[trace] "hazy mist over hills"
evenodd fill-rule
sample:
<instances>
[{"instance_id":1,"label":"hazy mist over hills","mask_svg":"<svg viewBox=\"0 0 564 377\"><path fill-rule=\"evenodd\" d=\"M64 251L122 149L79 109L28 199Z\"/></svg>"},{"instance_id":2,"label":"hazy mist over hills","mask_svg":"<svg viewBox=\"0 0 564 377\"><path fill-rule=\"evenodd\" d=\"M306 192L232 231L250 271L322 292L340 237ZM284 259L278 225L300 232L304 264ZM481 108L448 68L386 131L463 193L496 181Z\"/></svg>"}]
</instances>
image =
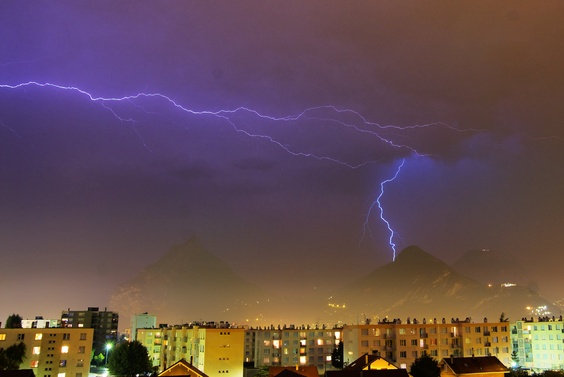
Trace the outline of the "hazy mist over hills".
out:
<instances>
[{"instance_id":1,"label":"hazy mist over hills","mask_svg":"<svg viewBox=\"0 0 564 377\"><path fill-rule=\"evenodd\" d=\"M156 315L159 323L177 324L205 320L226 321L255 326L274 324L320 324L355 323L369 319L376 320L386 318L471 318L480 322L485 316L496 320L502 312L512 320L529 315L526 307L546 305L550 307L550 303L525 286L503 287L499 285L488 285L456 272L452 267L415 246L404 249L393 262L383 266L347 285L332 292L323 289L322 283L314 292L298 289L300 277L293 274L292 265L268 267L272 269L272 279L278 279L283 286L288 286L288 293L282 296L268 293L260 287L260 281L253 281L253 276L240 277L225 263L204 247L198 238L192 237L186 243L172 247L158 262L148 266L130 281L120 286L112 297L110 305L113 310L117 310L122 318L129 319L133 314L147 311ZM467 256L468 265L475 259Z\"/></svg>"}]
</instances>

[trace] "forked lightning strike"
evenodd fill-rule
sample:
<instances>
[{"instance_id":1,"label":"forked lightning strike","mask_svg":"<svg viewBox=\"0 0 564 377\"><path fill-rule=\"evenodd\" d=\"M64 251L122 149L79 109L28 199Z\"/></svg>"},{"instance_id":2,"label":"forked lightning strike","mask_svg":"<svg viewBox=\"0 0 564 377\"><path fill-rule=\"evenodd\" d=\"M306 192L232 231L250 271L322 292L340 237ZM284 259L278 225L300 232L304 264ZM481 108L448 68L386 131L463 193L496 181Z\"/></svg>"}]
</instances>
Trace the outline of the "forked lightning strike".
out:
<instances>
[{"instance_id":1,"label":"forked lightning strike","mask_svg":"<svg viewBox=\"0 0 564 377\"><path fill-rule=\"evenodd\" d=\"M382 125L368 121L362 114L350 109L340 109L332 105L311 107L304 110L298 114L281 117L266 115L256 110L245 107L238 107L234 109L225 109L217 111L204 110L200 111L188 108L166 95L159 93L140 93L119 97L110 97L96 96L87 91L75 86L67 86L46 82L29 81L24 83L14 84L0 84L0 89L6 89L15 90L30 87L49 88L59 90L74 92L87 97L90 101L100 103L102 107L111 112L114 117L123 122L131 122L137 135L147 150L149 149L135 125L136 119L121 117L110 104L121 102L128 102L136 107L141 107L136 101L143 99L151 99L163 101L174 108L191 115L216 117L225 120L236 132L241 133L249 137L264 140L280 148L290 155L334 163L352 169L357 169L376 162L377 160L363 160L359 162L353 163L328 155L319 154L301 150L295 150L270 135L262 133L253 133L238 126L233 118L237 113L245 113L261 120L277 122L295 122L299 120L314 120L332 124L349 129L357 133L369 135L393 148L401 149L409 155L424 156L413 147L405 144L398 143L374 130L382 130L394 129L398 131L407 131L420 128L441 127L458 132L475 132L480 130L460 130L441 122L400 127L391 125ZM394 232L383 214L384 212L380 200L384 193L384 185L396 179L405 161L405 157L393 177L382 181L380 185L380 194L369 208L364 225L364 234L367 228L372 209L377 205L380 210L380 218L386 225L390 233L389 243L393 252L393 260L395 260L395 253ZM348 122L336 116L348 116L358 120L358 125ZM1 126L16 134L16 132L4 124L0 123ZM331 116L320 116L315 114L324 111Z\"/></svg>"}]
</instances>

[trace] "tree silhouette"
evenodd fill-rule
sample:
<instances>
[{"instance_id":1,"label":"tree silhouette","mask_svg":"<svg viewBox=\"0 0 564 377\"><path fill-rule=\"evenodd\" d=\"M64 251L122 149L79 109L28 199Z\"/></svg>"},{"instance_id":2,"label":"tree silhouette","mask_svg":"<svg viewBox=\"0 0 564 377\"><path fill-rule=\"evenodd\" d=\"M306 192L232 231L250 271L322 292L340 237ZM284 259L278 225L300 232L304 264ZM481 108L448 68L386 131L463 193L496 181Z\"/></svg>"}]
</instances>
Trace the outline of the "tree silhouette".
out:
<instances>
[{"instance_id":1,"label":"tree silhouette","mask_svg":"<svg viewBox=\"0 0 564 377\"><path fill-rule=\"evenodd\" d=\"M338 369L342 369L344 364L343 361L344 358L343 353L343 347L342 342L338 342L340 343L333 349L332 354L331 362L332 366Z\"/></svg>"},{"instance_id":2,"label":"tree silhouette","mask_svg":"<svg viewBox=\"0 0 564 377\"><path fill-rule=\"evenodd\" d=\"M117 376L132 376L151 372L152 368L147 348L137 341L131 341L133 342L122 343L115 347L113 351L109 354L108 361L108 367L112 375Z\"/></svg>"},{"instance_id":3,"label":"tree silhouette","mask_svg":"<svg viewBox=\"0 0 564 377\"><path fill-rule=\"evenodd\" d=\"M13 315L9 315L6 321L5 328L21 328L22 326L22 317L18 314L11 314Z\"/></svg>"},{"instance_id":4,"label":"tree silhouette","mask_svg":"<svg viewBox=\"0 0 564 377\"><path fill-rule=\"evenodd\" d=\"M420 358L418 358L411 364L409 373L414 377L440 377L440 368L438 365L438 361L427 354L423 354Z\"/></svg>"},{"instance_id":5,"label":"tree silhouette","mask_svg":"<svg viewBox=\"0 0 564 377\"><path fill-rule=\"evenodd\" d=\"M22 364L25 357L26 350L26 346L23 342L19 342L21 343L11 345L5 349L0 349L0 370L18 370L21 363Z\"/></svg>"}]
</instances>

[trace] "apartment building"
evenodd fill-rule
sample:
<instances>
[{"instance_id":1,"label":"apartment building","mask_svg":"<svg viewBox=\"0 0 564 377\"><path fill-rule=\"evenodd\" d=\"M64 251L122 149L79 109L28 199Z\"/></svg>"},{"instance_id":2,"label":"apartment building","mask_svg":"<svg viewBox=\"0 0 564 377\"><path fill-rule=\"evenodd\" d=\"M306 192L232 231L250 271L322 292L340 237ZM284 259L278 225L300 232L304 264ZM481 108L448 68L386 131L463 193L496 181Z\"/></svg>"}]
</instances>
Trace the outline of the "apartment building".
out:
<instances>
[{"instance_id":1,"label":"apartment building","mask_svg":"<svg viewBox=\"0 0 564 377\"><path fill-rule=\"evenodd\" d=\"M147 312L140 314L136 314L132 316L131 324L131 328L130 332L131 340L136 340L137 329L153 329L157 327L157 320L155 315L149 314Z\"/></svg>"},{"instance_id":2,"label":"apartment building","mask_svg":"<svg viewBox=\"0 0 564 377\"><path fill-rule=\"evenodd\" d=\"M238 377L243 377L244 349L245 328L232 328L225 324L207 324L192 324L156 329L138 329L136 337L148 350L154 366L160 371L183 359L187 361L201 371L212 377L219 376L227 373L231 376Z\"/></svg>"},{"instance_id":3,"label":"apartment building","mask_svg":"<svg viewBox=\"0 0 564 377\"><path fill-rule=\"evenodd\" d=\"M26 356L19 369L32 369L36 377L88 377L94 329L46 328L19 328L17 329L0 329L0 348L6 348L22 341L26 346Z\"/></svg>"},{"instance_id":4,"label":"apartment building","mask_svg":"<svg viewBox=\"0 0 564 377\"><path fill-rule=\"evenodd\" d=\"M119 315L115 312L109 311L105 307L104 311L100 311L98 307L88 307L87 310L72 310L63 311L61 317L62 326L68 328L89 328L94 329L93 348L96 354L104 353L106 348L107 343L117 343Z\"/></svg>"},{"instance_id":5,"label":"apartment building","mask_svg":"<svg viewBox=\"0 0 564 377\"><path fill-rule=\"evenodd\" d=\"M245 362L252 363L255 367L272 366L303 366L307 365L316 366L319 373L332 369L331 360L332 353L341 338L342 328L330 328L302 326L298 328L293 326L287 327L272 327L249 329L245 329Z\"/></svg>"},{"instance_id":6,"label":"apartment building","mask_svg":"<svg viewBox=\"0 0 564 377\"><path fill-rule=\"evenodd\" d=\"M22 328L54 328L61 327L61 319L45 319L41 316L36 316L35 319L22 319L21 324Z\"/></svg>"},{"instance_id":7,"label":"apartment building","mask_svg":"<svg viewBox=\"0 0 564 377\"><path fill-rule=\"evenodd\" d=\"M558 317L540 317L537 319L523 319L511 324L511 334L512 348L515 353L515 357L513 363L518 366L540 372L544 370L560 370L564 369L564 349L563 345L564 335L564 325L562 316Z\"/></svg>"},{"instance_id":8,"label":"apartment building","mask_svg":"<svg viewBox=\"0 0 564 377\"><path fill-rule=\"evenodd\" d=\"M507 366L511 364L511 346L508 322L488 323L486 318L482 323L474 323L468 318L463 320L453 319L449 321L433 319L419 321L415 319L403 322L399 319L381 321L375 324L362 324L345 326L343 330L344 362L349 363L364 354L377 354L396 364L401 368L408 369L413 362L419 357L426 354L438 359L452 356L456 357L481 356L495 356Z\"/></svg>"}]
</instances>

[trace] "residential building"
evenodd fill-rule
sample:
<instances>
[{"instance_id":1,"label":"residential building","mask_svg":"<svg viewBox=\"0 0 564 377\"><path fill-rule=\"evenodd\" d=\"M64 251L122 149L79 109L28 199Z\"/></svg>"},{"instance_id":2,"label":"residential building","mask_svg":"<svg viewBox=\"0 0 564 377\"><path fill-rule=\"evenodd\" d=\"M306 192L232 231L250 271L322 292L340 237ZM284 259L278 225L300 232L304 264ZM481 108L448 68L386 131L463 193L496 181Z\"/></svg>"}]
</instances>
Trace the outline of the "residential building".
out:
<instances>
[{"instance_id":1,"label":"residential building","mask_svg":"<svg viewBox=\"0 0 564 377\"><path fill-rule=\"evenodd\" d=\"M177 362L157 375L159 377L189 377L187 376L196 377L210 377L204 373L185 360L182 359Z\"/></svg>"},{"instance_id":2,"label":"residential building","mask_svg":"<svg viewBox=\"0 0 564 377\"><path fill-rule=\"evenodd\" d=\"M22 328L53 328L61 327L61 320L59 319L44 319L44 318L40 316L36 316L34 320L28 319L23 319L21 323L22 323Z\"/></svg>"},{"instance_id":3,"label":"residential building","mask_svg":"<svg viewBox=\"0 0 564 377\"><path fill-rule=\"evenodd\" d=\"M326 374L327 377L410 377L406 369L401 369L389 361L377 355L371 354L364 354L341 370L335 371L328 371Z\"/></svg>"},{"instance_id":4,"label":"residential building","mask_svg":"<svg viewBox=\"0 0 564 377\"><path fill-rule=\"evenodd\" d=\"M253 363L255 367L274 366L316 366L320 375L327 370L333 369L331 362L332 353L341 338L342 328L333 328L302 326L297 327L292 326L277 327L253 328L245 330L245 353L244 358L246 363Z\"/></svg>"},{"instance_id":5,"label":"residential building","mask_svg":"<svg viewBox=\"0 0 564 377\"><path fill-rule=\"evenodd\" d=\"M512 349L515 353L515 360L513 360L515 366L539 372L546 370L560 370L564 369L564 351L563 346L564 336L564 323L561 317L544 317L525 319L511 323L511 333Z\"/></svg>"},{"instance_id":6,"label":"residential building","mask_svg":"<svg viewBox=\"0 0 564 377\"><path fill-rule=\"evenodd\" d=\"M36 377L88 377L94 330L85 328L19 328L17 329L0 329L0 348L6 348L22 341L26 346L26 355L24 362L20 365L20 369L31 368Z\"/></svg>"},{"instance_id":7,"label":"residential building","mask_svg":"<svg viewBox=\"0 0 564 377\"><path fill-rule=\"evenodd\" d=\"M105 353L107 343L117 343L119 315L115 312L109 311L105 307L104 311L100 311L98 307L88 307L87 310L70 311L70 307L67 311L63 311L61 318L62 326L68 328L89 328L94 329L93 348L97 356L100 353Z\"/></svg>"},{"instance_id":8,"label":"residential building","mask_svg":"<svg viewBox=\"0 0 564 377\"><path fill-rule=\"evenodd\" d=\"M269 368L269 377L319 377L318 369L314 366L291 366L293 367L285 366L273 366Z\"/></svg>"},{"instance_id":9,"label":"residential building","mask_svg":"<svg viewBox=\"0 0 564 377\"><path fill-rule=\"evenodd\" d=\"M158 329L138 329L136 337L148 350L154 366L159 370L163 370L182 359L189 360L192 365L209 376L215 377L227 373L235 377L243 377L244 345L245 328L233 328L225 323L203 323L174 326Z\"/></svg>"},{"instance_id":10,"label":"residential building","mask_svg":"<svg viewBox=\"0 0 564 377\"><path fill-rule=\"evenodd\" d=\"M137 329L155 329L157 326L156 322L157 320L155 315L151 315L146 312L145 313L133 315L131 323L131 340L136 340L136 335Z\"/></svg>"},{"instance_id":11,"label":"residential building","mask_svg":"<svg viewBox=\"0 0 564 377\"><path fill-rule=\"evenodd\" d=\"M346 364L366 353L380 355L405 370L419 357L426 354L437 359L452 356L456 357L469 356L496 355L506 366L511 363L509 324L505 322L488 323L486 318L483 323L474 323L468 318L462 320L452 319L448 322L444 319L438 321L434 319L420 321L408 318L405 323L398 319L381 321L375 324L367 324L351 325L343 327L344 360Z\"/></svg>"},{"instance_id":12,"label":"residential building","mask_svg":"<svg viewBox=\"0 0 564 377\"><path fill-rule=\"evenodd\" d=\"M441 371L440 377L504 377L509 370L499 359L494 356L486 356L476 357L472 356L470 357L451 357L442 359L439 364Z\"/></svg>"}]
</instances>

